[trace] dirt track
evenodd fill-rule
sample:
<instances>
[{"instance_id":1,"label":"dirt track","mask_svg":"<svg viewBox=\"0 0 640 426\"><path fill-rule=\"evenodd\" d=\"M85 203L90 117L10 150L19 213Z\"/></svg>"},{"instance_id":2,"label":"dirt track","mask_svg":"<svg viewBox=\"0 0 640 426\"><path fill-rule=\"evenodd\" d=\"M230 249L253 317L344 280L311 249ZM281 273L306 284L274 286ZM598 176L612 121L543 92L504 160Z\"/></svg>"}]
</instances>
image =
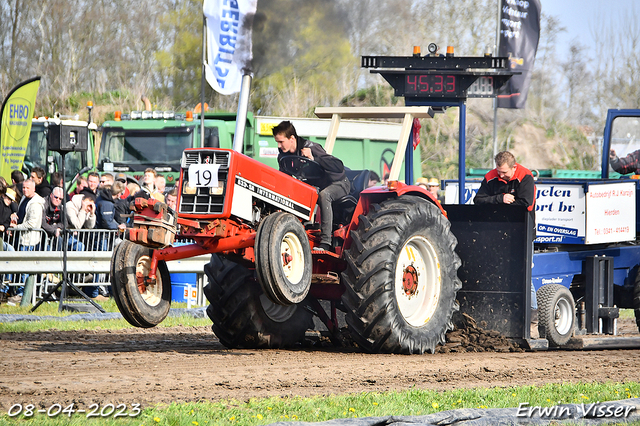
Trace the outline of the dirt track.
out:
<instances>
[{"instance_id":1,"label":"dirt track","mask_svg":"<svg viewBox=\"0 0 640 426\"><path fill-rule=\"evenodd\" d=\"M310 347L293 350L229 350L220 344L208 327L177 327L169 328L84 331L25 333L1 333L0 338L2 347L0 359L0 407L4 413L15 403L31 403L41 407L74 402L88 407L91 403L140 403L144 406L160 402L214 400L232 398L243 400L253 397L296 395L307 396L369 391L402 390L412 387L442 390L464 387L491 387L585 381L640 381L639 350L524 352L443 353L419 356L391 355L366 355L356 350ZM621 330L634 330L633 320L627 320L628 324L621 324Z\"/></svg>"}]
</instances>

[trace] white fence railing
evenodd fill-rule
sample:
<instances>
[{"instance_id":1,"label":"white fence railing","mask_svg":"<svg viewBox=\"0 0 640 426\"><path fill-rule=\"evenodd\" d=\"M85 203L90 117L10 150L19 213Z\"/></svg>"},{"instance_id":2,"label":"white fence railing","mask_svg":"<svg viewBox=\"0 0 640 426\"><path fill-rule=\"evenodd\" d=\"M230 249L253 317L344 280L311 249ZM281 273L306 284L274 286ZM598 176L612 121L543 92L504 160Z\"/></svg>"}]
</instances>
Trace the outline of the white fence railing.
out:
<instances>
[{"instance_id":1,"label":"white fence railing","mask_svg":"<svg viewBox=\"0 0 640 426\"><path fill-rule=\"evenodd\" d=\"M62 238L49 238L44 230L38 230L20 231L12 230L5 238L4 250L0 252L0 286L23 286L28 275L34 276L36 289L33 293L33 301L44 294L50 286L55 286L60 280L64 269L62 245ZM67 260L67 279L77 286L110 286L110 264L113 248L122 241L118 236L118 231L89 229L68 231L71 237L68 241ZM170 273L197 273L198 300L202 303L202 288L204 284L204 265L209 262L209 254L196 257L166 262ZM24 246L26 232L31 232L29 242L39 241L35 246ZM37 233L40 238L34 238Z\"/></svg>"}]
</instances>

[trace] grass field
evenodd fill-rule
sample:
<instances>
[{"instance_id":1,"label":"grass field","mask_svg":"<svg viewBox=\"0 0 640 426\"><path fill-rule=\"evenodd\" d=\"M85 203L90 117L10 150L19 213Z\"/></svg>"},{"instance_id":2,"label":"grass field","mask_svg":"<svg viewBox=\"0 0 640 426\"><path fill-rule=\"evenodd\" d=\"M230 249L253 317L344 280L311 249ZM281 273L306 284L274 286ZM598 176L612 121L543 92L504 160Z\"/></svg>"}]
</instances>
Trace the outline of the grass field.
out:
<instances>
[{"instance_id":1,"label":"grass field","mask_svg":"<svg viewBox=\"0 0 640 426\"><path fill-rule=\"evenodd\" d=\"M31 332L41 330L55 329L64 331L68 330L115 329L133 328L125 319L86 321L63 321L52 318L46 318L38 321L21 321L4 323L0 322L0 332ZM79 314L66 311L58 312L58 303L44 303L34 313L30 312L31 306L25 307L16 306L0 305L0 314L7 314L36 316L47 317L68 317ZM183 315L179 316L169 316L157 327L171 327L179 325L188 326L210 326L212 321L208 318L194 318L189 315ZM114 300L112 299L99 303L106 312L118 313L118 309ZM172 308L187 308L187 303L172 303Z\"/></svg>"},{"instance_id":2,"label":"grass field","mask_svg":"<svg viewBox=\"0 0 640 426\"><path fill-rule=\"evenodd\" d=\"M127 417L113 418L112 414L102 418L88 419L84 416L63 414L51 418L41 413L26 419L23 413L11 418L7 413L0 414L0 424L51 425L69 424L74 425L96 424L105 425L176 425L193 426L216 425L263 425L283 421L319 422L334 419L391 416L418 416L462 408L494 408L523 407L523 414L528 406L553 407L562 404L583 404L587 411L594 403L639 397L640 393L640 383L569 384L565 383L537 387L533 386L506 388L487 388L441 392L413 389L402 392L366 393L308 398L278 398L252 399L248 401L223 400L218 402L182 403L145 408L134 418ZM14 408L12 414L17 412L19 408ZM629 424L640 425L635 422Z\"/></svg>"}]
</instances>

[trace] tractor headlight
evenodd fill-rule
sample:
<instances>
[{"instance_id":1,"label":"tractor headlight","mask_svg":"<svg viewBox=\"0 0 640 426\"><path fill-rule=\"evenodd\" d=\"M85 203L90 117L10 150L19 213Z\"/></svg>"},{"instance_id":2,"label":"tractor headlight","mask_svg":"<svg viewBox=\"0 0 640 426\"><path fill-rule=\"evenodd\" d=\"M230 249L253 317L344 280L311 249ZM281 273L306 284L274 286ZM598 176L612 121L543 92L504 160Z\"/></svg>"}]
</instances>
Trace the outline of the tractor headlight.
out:
<instances>
[{"instance_id":1,"label":"tractor headlight","mask_svg":"<svg viewBox=\"0 0 640 426\"><path fill-rule=\"evenodd\" d=\"M191 186L189 182L188 181L184 183L183 189L183 193L186 194L191 195L195 195L197 191L197 187L195 186Z\"/></svg>"},{"instance_id":2,"label":"tractor headlight","mask_svg":"<svg viewBox=\"0 0 640 426\"><path fill-rule=\"evenodd\" d=\"M223 189L225 189L221 186L217 186L219 187L210 187L209 190L209 194L212 195L222 195L223 193Z\"/></svg>"}]
</instances>

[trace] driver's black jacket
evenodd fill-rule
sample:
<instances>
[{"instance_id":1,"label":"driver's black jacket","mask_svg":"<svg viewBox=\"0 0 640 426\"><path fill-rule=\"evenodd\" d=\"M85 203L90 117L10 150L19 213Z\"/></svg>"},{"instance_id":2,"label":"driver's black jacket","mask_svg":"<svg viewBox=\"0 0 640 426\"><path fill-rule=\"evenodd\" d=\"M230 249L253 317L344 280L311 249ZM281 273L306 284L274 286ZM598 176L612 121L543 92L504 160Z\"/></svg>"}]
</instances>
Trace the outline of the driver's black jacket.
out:
<instances>
[{"instance_id":1,"label":"driver's black jacket","mask_svg":"<svg viewBox=\"0 0 640 426\"><path fill-rule=\"evenodd\" d=\"M302 156L301 152L302 148L310 148L310 149L315 161L321 166L325 173L324 178L317 182L308 182L321 189L322 190L332 183L345 179L346 175L344 166L341 160L327 153L320 144L312 142L297 135L297 147L295 153L283 152L281 150L278 156L278 161L285 156L292 155Z\"/></svg>"}]
</instances>

